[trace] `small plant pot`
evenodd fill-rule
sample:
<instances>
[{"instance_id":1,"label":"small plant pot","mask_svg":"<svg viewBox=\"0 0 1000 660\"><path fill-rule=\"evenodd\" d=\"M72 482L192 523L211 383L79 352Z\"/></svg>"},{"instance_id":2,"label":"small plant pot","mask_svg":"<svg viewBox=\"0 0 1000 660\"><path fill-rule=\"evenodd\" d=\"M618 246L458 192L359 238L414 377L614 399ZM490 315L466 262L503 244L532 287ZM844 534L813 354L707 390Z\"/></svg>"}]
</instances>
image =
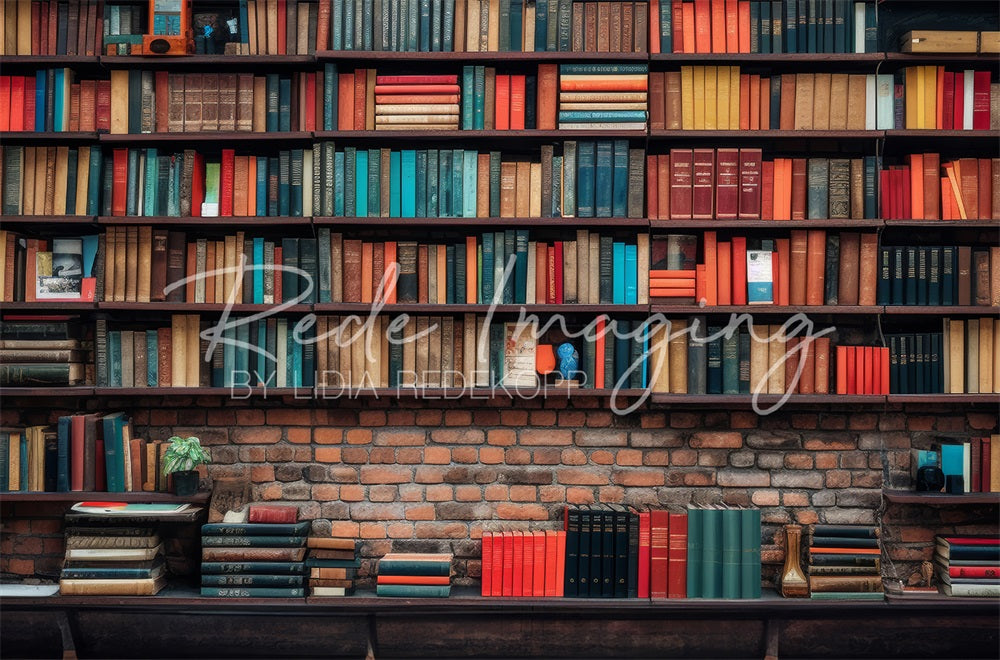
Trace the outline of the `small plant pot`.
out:
<instances>
[{"instance_id":1,"label":"small plant pot","mask_svg":"<svg viewBox=\"0 0 1000 660\"><path fill-rule=\"evenodd\" d=\"M180 471L172 473L173 485L174 494L178 496L191 496L198 492L200 477L198 471L194 470Z\"/></svg>"}]
</instances>

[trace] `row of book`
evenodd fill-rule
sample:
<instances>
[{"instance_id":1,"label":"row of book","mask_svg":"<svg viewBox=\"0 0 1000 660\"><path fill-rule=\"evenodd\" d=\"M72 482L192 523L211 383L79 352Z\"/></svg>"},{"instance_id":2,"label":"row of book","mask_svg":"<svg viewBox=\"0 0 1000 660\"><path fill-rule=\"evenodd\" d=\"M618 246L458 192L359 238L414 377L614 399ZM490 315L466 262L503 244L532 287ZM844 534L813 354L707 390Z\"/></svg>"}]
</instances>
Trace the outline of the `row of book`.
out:
<instances>
[{"instance_id":1,"label":"row of book","mask_svg":"<svg viewBox=\"0 0 1000 660\"><path fill-rule=\"evenodd\" d=\"M911 449L911 478L916 485L919 469L928 466L939 467L945 479L944 486L945 492L953 492L948 489L948 477L961 477L962 483L957 492L1000 492L1000 438L995 434L991 436L971 437L965 442L943 442L929 450Z\"/></svg>"},{"instance_id":2,"label":"row of book","mask_svg":"<svg viewBox=\"0 0 1000 660\"><path fill-rule=\"evenodd\" d=\"M889 305L963 305L1000 306L1000 247L992 246L988 249L974 249L970 246L894 246L880 248L879 257L880 262L877 303Z\"/></svg>"},{"instance_id":3,"label":"row of book","mask_svg":"<svg viewBox=\"0 0 1000 660\"><path fill-rule=\"evenodd\" d=\"M870 346L837 345L836 350L836 394L885 395L890 393L890 355L888 347Z\"/></svg>"},{"instance_id":4,"label":"row of book","mask_svg":"<svg viewBox=\"0 0 1000 660\"><path fill-rule=\"evenodd\" d=\"M881 214L883 218L957 220L1000 219L1000 158L962 158L943 162L939 153L908 154L903 164L880 170L881 196Z\"/></svg>"},{"instance_id":5,"label":"row of book","mask_svg":"<svg viewBox=\"0 0 1000 660\"><path fill-rule=\"evenodd\" d=\"M449 597L451 589L451 570L453 555L449 553L413 553L393 552L385 555L378 561L376 595L380 597Z\"/></svg>"},{"instance_id":6,"label":"row of book","mask_svg":"<svg viewBox=\"0 0 1000 660\"><path fill-rule=\"evenodd\" d=\"M355 583L360 562L358 555L359 543L354 538L320 537L311 536L308 540L306 562L309 570L307 583L310 597L342 597L354 595Z\"/></svg>"},{"instance_id":7,"label":"row of book","mask_svg":"<svg viewBox=\"0 0 1000 660\"><path fill-rule=\"evenodd\" d=\"M67 300L95 300L97 280L94 276L94 267L100 242L98 236L72 237L58 237L51 239L26 238L9 230L0 230L0 299L4 301ZM73 362L79 361L76 354L71 353L61 357ZM22 359L38 362L46 361L41 359L35 360L26 355ZM61 348L78 349L76 345Z\"/></svg>"},{"instance_id":8,"label":"row of book","mask_svg":"<svg viewBox=\"0 0 1000 660\"><path fill-rule=\"evenodd\" d=\"M655 130L876 130L881 114L877 114L876 105L878 77L875 74L793 73L770 76L742 73L739 66L680 66L680 71L653 72L649 74L650 127ZM878 113L888 113L890 129L893 108L878 106ZM891 76L886 77L891 88Z\"/></svg>"},{"instance_id":9,"label":"row of book","mask_svg":"<svg viewBox=\"0 0 1000 660\"><path fill-rule=\"evenodd\" d=\"M934 563L941 591L944 595L958 597L983 597L996 598L1000 597L1000 571L1000 538L996 534L977 536L935 536Z\"/></svg>"},{"instance_id":10,"label":"row of book","mask_svg":"<svg viewBox=\"0 0 1000 660\"><path fill-rule=\"evenodd\" d=\"M995 393L1000 391L1000 362L1000 325L990 317L964 319L945 319L942 333L920 333L892 334L887 336L890 355L891 394L960 393Z\"/></svg>"},{"instance_id":11,"label":"row of book","mask_svg":"<svg viewBox=\"0 0 1000 660\"><path fill-rule=\"evenodd\" d=\"M648 65L644 63L626 64L564 64L559 66L558 89L559 93L558 114L558 128L568 130L645 130L648 116L645 98L649 90ZM541 84L547 80L541 77L539 94L539 113L544 114L547 109L547 91Z\"/></svg>"},{"instance_id":12,"label":"row of book","mask_svg":"<svg viewBox=\"0 0 1000 660\"><path fill-rule=\"evenodd\" d=\"M71 385L80 384L91 381L92 341L80 339L79 322L57 321L48 322L45 317L34 317L30 320L4 320L0 325L0 384L5 385L41 383ZM51 336L45 329L53 329Z\"/></svg>"},{"instance_id":13,"label":"row of book","mask_svg":"<svg viewBox=\"0 0 1000 660\"><path fill-rule=\"evenodd\" d=\"M0 44L0 55L78 55L93 56L101 54L102 36L108 32L108 10L111 5L105 6L103 0L80 0L73 2L25 0L0 3L0 22L4 30L4 38ZM127 22L131 24L131 11L127 11Z\"/></svg>"},{"instance_id":14,"label":"row of book","mask_svg":"<svg viewBox=\"0 0 1000 660\"><path fill-rule=\"evenodd\" d=\"M904 68L894 91L895 96L902 96L903 108L903 126L887 126L887 128L964 130L986 130L996 127L1000 100L1000 84L991 84L992 71L967 69L960 71L947 71L945 66L923 65Z\"/></svg>"},{"instance_id":15,"label":"row of book","mask_svg":"<svg viewBox=\"0 0 1000 660\"><path fill-rule=\"evenodd\" d=\"M653 3L651 23L659 26L659 38L651 52L674 53L862 53L878 51L875 3L844 0L688 0L660 0Z\"/></svg>"},{"instance_id":16,"label":"row of book","mask_svg":"<svg viewBox=\"0 0 1000 660\"><path fill-rule=\"evenodd\" d=\"M438 75L377 75L374 86L374 129L379 130L405 130L424 129L459 130L460 108L459 101L462 90L457 75L442 74ZM339 99L342 108L350 108L350 97L346 94ZM510 113L510 102L498 104L497 111L498 115L504 110ZM360 106L355 87L355 110ZM474 75L473 68L466 66L470 77ZM466 89L465 99L469 99L470 90ZM463 121L470 118L462 114ZM360 79L355 71L355 81ZM462 128L472 127L463 124ZM485 85L485 76L481 82Z\"/></svg>"},{"instance_id":17,"label":"row of book","mask_svg":"<svg viewBox=\"0 0 1000 660\"><path fill-rule=\"evenodd\" d=\"M482 532L481 595L485 597L560 597L564 595L566 547L566 531L514 530L510 531L486 531Z\"/></svg>"},{"instance_id":18,"label":"row of book","mask_svg":"<svg viewBox=\"0 0 1000 660\"><path fill-rule=\"evenodd\" d=\"M808 562L807 566L810 595L812 599L853 600L880 600L884 597L880 572L880 558L881 552L878 528L862 525L826 525L816 524L810 526L807 536L808 546Z\"/></svg>"},{"instance_id":19,"label":"row of book","mask_svg":"<svg viewBox=\"0 0 1000 660\"><path fill-rule=\"evenodd\" d=\"M779 158L764 160L761 148L697 148L693 149L671 149L668 154L646 155L646 207L649 218L667 220L713 219L778 220L815 218L877 218L876 189L877 161L875 157L855 158Z\"/></svg>"}]
</instances>

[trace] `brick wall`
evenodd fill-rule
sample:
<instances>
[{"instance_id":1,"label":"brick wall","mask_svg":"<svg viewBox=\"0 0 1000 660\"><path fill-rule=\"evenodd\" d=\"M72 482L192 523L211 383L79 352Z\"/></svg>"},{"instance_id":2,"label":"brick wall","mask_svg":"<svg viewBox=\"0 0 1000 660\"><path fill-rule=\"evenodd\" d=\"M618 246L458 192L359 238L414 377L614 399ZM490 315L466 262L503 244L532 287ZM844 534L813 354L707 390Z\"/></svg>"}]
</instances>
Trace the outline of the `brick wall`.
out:
<instances>
[{"instance_id":1,"label":"brick wall","mask_svg":"<svg viewBox=\"0 0 1000 660\"><path fill-rule=\"evenodd\" d=\"M213 454L208 476L249 475L255 499L299 504L302 518L314 519L316 532L363 538L363 576L371 573L375 559L390 550L450 550L456 554L457 583L474 584L479 576L478 539L484 529L553 528L561 524L562 505L601 501L679 509L693 503L756 506L762 509L764 581L770 585L783 560L782 523L877 523L884 512L887 526L888 574L912 583L921 559L930 558L933 534L943 531L979 531L996 524L996 512L951 508L881 507L881 487L909 488L909 447L926 447L940 434L958 438L991 433L998 426L996 409L953 406L889 406L882 410L832 406L800 407L761 417L747 409L709 410L647 406L625 417L610 413L607 400L591 398L534 400L428 401L370 398L317 402L292 399L239 401L215 397L105 401L100 410L129 409L141 436L162 440L172 435L198 435ZM3 503L0 571L26 575L55 575L61 560L61 504ZM37 407L37 401L16 402L3 410L3 424L43 423L73 411Z\"/></svg>"}]
</instances>

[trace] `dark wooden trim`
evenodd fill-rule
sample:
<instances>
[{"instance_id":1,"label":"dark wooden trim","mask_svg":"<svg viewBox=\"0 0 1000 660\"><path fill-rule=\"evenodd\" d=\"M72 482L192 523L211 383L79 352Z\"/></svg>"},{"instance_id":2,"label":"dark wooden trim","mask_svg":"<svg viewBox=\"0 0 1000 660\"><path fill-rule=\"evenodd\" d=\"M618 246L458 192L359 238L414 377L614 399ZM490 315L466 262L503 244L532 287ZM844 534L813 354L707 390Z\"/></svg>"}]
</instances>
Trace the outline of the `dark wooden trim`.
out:
<instances>
[{"instance_id":1,"label":"dark wooden trim","mask_svg":"<svg viewBox=\"0 0 1000 660\"><path fill-rule=\"evenodd\" d=\"M557 228L568 227L572 228L591 227L612 230L622 228L648 228L650 223L647 218L581 218L577 217L485 218L465 218L437 217L433 218L365 217L315 216L312 221L316 225L345 226L361 228L377 228L385 226L419 229L427 227L473 229L486 230L493 227L515 227L528 229L553 227Z\"/></svg>"},{"instance_id":2,"label":"dark wooden trim","mask_svg":"<svg viewBox=\"0 0 1000 660\"><path fill-rule=\"evenodd\" d=\"M929 403L936 403L957 404L966 403L970 404L983 403L989 404L995 406L1000 399L1000 395L990 393L984 394L959 394L935 393L933 394L890 394L887 398L887 403L916 403L920 404Z\"/></svg>"},{"instance_id":3,"label":"dark wooden trim","mask_svg":"<svg viewBox=\"0 0 1000 660\"><path fill-rule=\"evenodd\" d=\"M228 216L206 217L182 216L101 216L97 218L98 225L193 225L204 226L205 221L211 221L212 226L221 226L234 225L249 228L259 227L265 229L273 225L312 225L312 218L308 216L299 217L289 216Z\"/></svg>"},{"instance_id":4,"label":"dark wooden trim","mask_svg":"<svg viewBox=\"0 0 1000 660\"><path fill-rule=\"evenodd\" d=\"M754 399L752 394L676 394L654 393L651 397L652 404L685 405L703 406L708 405L737 405L742 407L751 405ZM849 404L864 405L884 405L886 396L880 395L848 395L826 394L791 394L783 405L797 406L813 404L820 404L843 405ZM762 406L769 407L776 404L783 395L767 394L762 394L757 397L757 403Z\"/></svg>"},{"instance_id":5,"label":"dark wooden trim","mask_svg":"<svg viewBox=\"0 0 1000 660\"><path fill-rule=\"evenodd\" d=\"M1000 505L1000 492L954 494L922 492L899 490L883 490L883 496L888 502L903 504L939 505L941 506L983 504ZM947 602L951 602L953 598L942 598Z\"/></svg>"},{"instance_id":6,"label":"dark wooden trim","mask_svg":"<svg viewBox=\"0 0 1000 660\"><path fill-rule=\"evenodd\" d=\"M383 139L400 140L483 140L505 141L542 140L562 140L580 138L607 139L620 138L646 139L647 130L620 130L616 131L586 130L544 130L536 129L514 130L456 130L372 130L316 131L312 134L318 140L379 140Z\"/></svg>"},{"instance_id":7,"label":"dark wooden trim","mask_svg":"<svg viewBox=\"0 0 1000 660\"><path fill-rule=\"evenodd\" d=\"M892 129L884 131L886 138L926 139L931 138L937 139L942 138L981 139L989 139L996 141L1000 136L1000 131L994 129L990 130L955 130L933 129Z\"/></svg>"},{"instance_id":8,"label":"dark wooden trim","mask_svg":"<svg viewBox=\"0 0 1000 660\"><path fill-rule=\"evenodd\" d=\"M888 305L884 307L886 315L895 316L901 315L906 316L973 315L979 314L995 316L998 308L986 305L949 306L905 305Z\"/></svg>"},{"instance_id":9,"label":"dark wooden trim","mask_svg":"<svg viewBox=\"0 0 1000 660\"><path fill-rule=\"evenodd\" d=\"M200 492L190 496L180 497L171 493L157 492L128 492L120 493L96 491L48 492L22 492L0 492L0 502L79 502L88 501L142 503L193 503L202 504L207 503L211 495L211 492Z\"/></svg>"},{"instance_id":10,"label":"dark wooden trim","mask_svg":"<svg viewBox=\"0 0 1000 660\"><path fill-rule=\"evenodd\" d=\"M87 215L0 215L0 224L29 224L38 225L61 224L73 224L80 225L93 224L95 221L95 216Z\"/></svg>"},{"instance_id":11,"label":"dark wooden trim","mask_svg":"<svg viewBox=\"0 0 1000 660\"><path fill-rule=\"evenodd\" d=\"M204 66L226 66L235 68L248 67L298 66L315 64L316 58L311 55L191 55L170 57L139 55L113 56L103 55L99 57L100 65L115 67L132 67L153 66L158 69Z\"/></svg>"},{"instance_id":12,"label":"dark wooden trim","mask_svg":"<svg viewBox=\"0 0 1000 660\"><path fill-rule=\"evenodd\" d=\"M23 397L40 398L87 397L93 396L95 387L91 386L55 386L51 387L4 387L0 388L0 397Z\"/></svg>"},{"instance_id":13,"label":"dark wooden trim","mask_svg":"<svg viewBox=\"0 0 1000 660\"><path fill-rule=\"evenodd\" d=\"M478 62L490 63L499 62L553 63L570 62L648 62L649 53L604 52L534 51L525 52L517 51L494 51L472 52L459 51L425 52L332 50L320 50L315 53L315 61L374 61L407 64L413 62L449 63Z\"/></svg>"},{"instance_id":14,"label":"dark wooden trim","mask_svg":"<svg viewBox=\"0 0 1000 660\"><path fill-rule=\"evenodd\" d=\"M191 314L220 312L226 309L226 304L222 303L154 302L101 302L96 305L101 310L158 311L181 312ZM241 303L232 305L230 311L234 313L241 314L272 311L282 303L268 304L246 304ZM304 313L312 310L312 305L306 304L296 304L282 310L281 313Z\"/></svg>"},{"instance_id":15,"label":"dark wooden trim","mask_svg":"<svg viewBox=\"0 0 1000 660\"><path fill-rule=\"evenodd\" d=\"M650 64L673 63L726 63L750 65L815 64L832 63L843 64L877 64L885 59L885 52L875 52L873 53L699 53L655 53L649 55Z\"/></svg>"},{"instance_id":16,"label":"dark wooden trim","mask_svg":"<svg viewBox=\"0 0 1000 660\"><path fill-rule=\"evenodd\" d=\"M42 132L8 131L4 131L0 133L0 143L8 144L12 142L77 142L96 141L98 138L98 133L94 132L62 132L48 131Z\"/></svg>"}]
</instances>

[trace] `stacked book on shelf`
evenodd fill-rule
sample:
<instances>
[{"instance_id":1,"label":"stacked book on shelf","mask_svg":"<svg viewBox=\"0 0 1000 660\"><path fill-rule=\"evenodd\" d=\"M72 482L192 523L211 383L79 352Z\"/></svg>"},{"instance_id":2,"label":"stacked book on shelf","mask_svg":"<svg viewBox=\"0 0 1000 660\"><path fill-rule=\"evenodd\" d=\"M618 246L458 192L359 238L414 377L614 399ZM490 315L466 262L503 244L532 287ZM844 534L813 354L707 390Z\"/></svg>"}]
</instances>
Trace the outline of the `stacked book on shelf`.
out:
<instances>
[{"instance_id":1,"label":"stacked book on shelf","mask_svg":"<svg viewBox=\"0 0 1000 660\"><path fill-rule=\"evenodd\" d=\"M120 524L110 521L106 524L70 525L65 532L66 551L64 564L60 576L60 593L64 595L154 595L164 587L167 579L161 540L154 528L129 524Z\"/></svg>"},{"instance_id":2,"label":"stacked book on shelf","mask_svg":"<svg viewBox=\"0 0 1000 660\"><path fill-rule=\"evenodd\" d=\"M376 592L378 596L388 596L416 598L427 597L448 597L450 593L451 564L454 556L449 553L388 553L379 560L377 571L377 585Z\"/></svg>"},{"instance_id":3,"label":"stacked book on shelf","mask_svg":"<svg viewBox=\"0 0 1000 660\"><path fill-rule=\"evenodd\" d=\"M41 146L37 147L5 144L0 147L2 162L2 215L98 215L103 194L110 202L110 191L104 192L105 183L102 177L103 157L100 148L87 146L71 147L64 145L51 147Z\"/></svg>"},{"instance_id":4,"label":"stacked book on shelf","mask_svg":"<svg viewBox=\"0 0 1000 660\"><path fill-rule=\"evenodd\" d=\"M455 130L459 129L460 107L456 98L463 94L456 75L377 75L374 87L375 101L375 130ZM355 95L354 104L358 108L358 99ZM342 108L345 102L341 97Z\"/></svg>"},{"instance_id":5,"label":"stacked book on shelf","mask_svg":"<svg viewBox=\"0 0 1000 660\"><path fill-rule=\"evenodd\" d=\"M971 437L966 441L958 442L948 442L942 441L938 447L928 450L911 449L911 476L916 484L917 471L923 466L939 466L944 473L946 492L1000 492L1000 468L993 465L1000 465L1000 436L995 434L991 436ZM960 484L952 487L956 490L948 490L949 481Z\"/></svg>"},{"instance_id":6,"label":"stacked book on shelf","mask_svg":"<svg viewBox=\"0 0 1000 660\"><path fill-rule=\"evenodd\" d=\"M0 386L28 386L73 385L93 382L91 366L93 342L86 339L82 323L75 318L35 316L24 320L5 317L0 322ZM23 296L14 295L18 291L35 290L34 286L28 287L26 272L11 265L0 272L0 283L4 284L0 301L24 300ZM76 282L79 278L42 276L60 280L54 287L59 289L70 280Z\"/></svg>"},{"instance_id":7,"label":"stacked book on shelf","mask_svg":"<svg viewBox=\"0 0 1000 660\"><path fill-rule=\"evenodd\" d=\"M564 595L566 544L566 531L514 530L510 531L484 531L482 537L482 564L481 595L496 597L559 597Z\"/></svg>"},{"instance_id":8,"label":"stacked book on shelf","mask_svg":"<svg viewBox=\"0 0 1000 660\"><path fill-rule=\"evenodd\" d=\"M880 171L881 185L881 216L888 219L945 220L1000 220L1000 159L965 157L943 162L940 153L907 154L900 165L893 165Z\"/></svg>"},{"instance_id":9,"label":"stacked book on shelf","mask_svg":"<svg viewBox=\"0 0 1000 660\"><path fill-rule=\"evenodd\" d=\"M946 71L946 66L930 65L905 67L898 75L893 96L902 107L901 115L903 121L893 127L900 129L988 130L995 127L998 118L994 117L1000 97L1000 84L991 82L992 71L967 69L962 71Z\"/></svg>"},{"instance_id":10,"label":"stacked book on shelf","mask_svg":"<svg viewBox=\"0 0 1000 660\"><path fill-rule=\"evenodd\" d=\"M357 553L358 543L356 539L350 538L324 537L310 536L306 541L307 553L305 564L308 570L309 597L341 597L353 595L357 573L360 563Z\"/></svg>"},{"instance_id":11,"label":"stacked book on shelf","mask_svg":"<svg viewBox=\"0 0 1000 660\"><path fill-rule=\"evenodd\" d=\"M53 1L30 0L19 2L4 2L4 11L0 15L0 22L3 26L5 38L0 46L0 55L71 55L92 56L100 54L102 34L107 34L110 8L117 5L106 5L98 0L80 0L66 3ZM127 24L132 25L132 8L126 8ZM137 15L136 26L140 26Z\"/></svg>"},{"instance_id":12,"label":"stacked book on shelf","mask_svg":"<svg viewBox=\"0 0 1000 660\"><path fill-rule=\"evenodd\" d=\"M947 596L964 597L1000 597L1000 536L990 535L949 536L941 535L935 537L935 549L934 560L941 592Z\"/></svg>"},{"instance_id":13,"label":"stacked book on shelf","mask_svg":"<svg viewBox=\"0 0 1000 660\"><path fill-rule=\"evenodd\" d=\"M981 249L970 246L894 246L880 247L879 260L878 303L889 305L1000 306L1000 247L992 246Z\"/></svg>"},{"instance_id":14,"label":"stacked book on shelf","mask_svg":"<svg viewBox=\"0 0 1000 660\"><path fill-rule=\"evenodd\" d=\"M94 302L96 294L95 266L100 268L102 264L98 261L99 239L98 235L61 237L43 239L26 237L9 230L0 230L0 244L6 248L0 260L0 302L27 301ZM70 364L82 362L82 354L78 351L66 354ZM31 354L24 354L25 361L33 361Z\"/></svg>"},{"instance_id":15,"label":"stacked book on shelf","mask_svg":"<svg viewBox=\"0 0 1000 660\"><path fill-rule=\"evenodd\" d=\"M648 65L644 63L625 63L621 64L562 64L559 68L559 97L558 128L565 130L645 130L647 121ZM583 104L587 107L577 109Z\"/></svg>"},{"instance_id":16,"label":"stacked book on shelf","mask_svg":"<svg viewBox=\"0 0 1000 660\"><path fill-rule=\"evenodd\" d=\"M835 525L815 524L810 527L808 538L808 569L811 598L830 600L848 599L863 600L880 600L884 597L880 573L880 557L879 528L865 525Z\"/></svg>"},{"instance_id":17,"label":"stacked book on shelf","mask_svg":"<svg viewBox=\"0 0 1000 660\"><path fill-rule=\"evenodd\" d=\"M246 507L246 521L209 523L202 526L202 556L201 595L211 597L240 598L245 597L301 597L305 595L304 580L306 545L310 525L308 521L297 522L299 508L292 506L251 504ZM226 517L240 517L230 513Z\"/></svg>"},{"instance_id":18,"label":"stacked book on shelf","mask_svg":"<svg viewBox=\"0 0 1000 660\"><path fill-rule=\"evenodd\" d=\"M836 349L836 394L881 395L889 394L891 381L890 374L890 355L889 348L876 346L856 346L838 345Z\"/></svg>"}]
</instances>

